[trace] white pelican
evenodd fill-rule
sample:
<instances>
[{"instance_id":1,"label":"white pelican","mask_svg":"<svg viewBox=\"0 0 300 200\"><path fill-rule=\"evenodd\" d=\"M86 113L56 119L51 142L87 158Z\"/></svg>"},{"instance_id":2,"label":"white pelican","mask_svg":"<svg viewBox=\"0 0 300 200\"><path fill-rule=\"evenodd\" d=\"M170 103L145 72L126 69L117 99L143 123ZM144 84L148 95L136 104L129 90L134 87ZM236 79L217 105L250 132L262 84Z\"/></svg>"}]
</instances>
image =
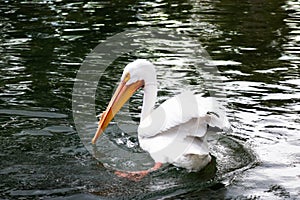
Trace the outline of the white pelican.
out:
<instances>
[{"instance_id":1,"label":"white pelican","mask_svg":"<svg viewBox=\"0 0 300 200\"><path fill-rule=\"evenodd\" d=\"M139 59L128 64L125 68L121 77L121 81L112 98L106 110L102 114L98 128L92 142L94 144L99 136L101 135L115 115L133 94L140 88L144 89L143 103L141 113L140 124L138 128L138 137L141 148L148 152L155 161L155 166L148 170L132 172L115 172L119 176L138 179L143 177L152 171L159 169L163 163L169 163L179 167L183 167L190 171L199 171L211 161L206 136L208 126L215 127L222 129L229 129L230 125L221 106L217 102L214 98L210 97L204 98L199 95L195 95L191 92L185 92L169 99L160 105L158 108L154 109L157 93L157 86L155 66L149 61L143 59Z\"/></svg>"}]
</instances>

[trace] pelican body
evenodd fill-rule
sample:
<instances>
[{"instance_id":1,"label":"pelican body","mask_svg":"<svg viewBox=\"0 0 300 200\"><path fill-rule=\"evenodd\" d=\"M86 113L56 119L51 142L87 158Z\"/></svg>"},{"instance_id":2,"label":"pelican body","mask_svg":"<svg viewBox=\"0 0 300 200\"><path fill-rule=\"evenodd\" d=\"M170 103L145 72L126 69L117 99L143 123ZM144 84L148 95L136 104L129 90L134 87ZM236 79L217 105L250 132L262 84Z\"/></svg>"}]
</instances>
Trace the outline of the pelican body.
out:
<instances>
[{"instance_id":1,"label":"pelican body","mask_svg":"<svg viewBox=\"0 0 300 200\"><path fill-rule=\"evenodd\" d=\"M106 110L101 117L97 131L91 143L95 143L97 139L103 132L115 115L134 93L138 88L143 88L144 91L140 122L138 129L138 136L140 147L149 153L155 162L155 166L149 170L143 173L144 174L157 169L164 163L168 163L192 171L199 171L211 161L207 140L206 139L208 126L226 130L230 128L230 124L226 118L224 110L213 97L209 97L205 98L199 95L195 95L189 91L184 92L169 99L164 102L158 107L154 109L157 95L157 84L155 66L149 61L143 59L139 59L128 64L124 69L120 83L113 96Z\"/></svg>"}]
</instances>

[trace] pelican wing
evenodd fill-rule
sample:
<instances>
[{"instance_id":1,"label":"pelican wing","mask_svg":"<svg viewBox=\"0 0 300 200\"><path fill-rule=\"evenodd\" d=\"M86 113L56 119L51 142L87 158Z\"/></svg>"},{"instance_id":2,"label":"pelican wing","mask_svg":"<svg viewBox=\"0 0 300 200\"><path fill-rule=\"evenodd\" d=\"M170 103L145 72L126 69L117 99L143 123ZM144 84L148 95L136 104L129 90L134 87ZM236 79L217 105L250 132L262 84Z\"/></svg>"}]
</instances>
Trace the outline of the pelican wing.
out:
<instances>
[{"instance_id":1,"label":"pelican wing","mask_svg":"<svg viewBox=\"0 0 300 200\"><path fill-rule=\"evenodd\" d=\"M202 97L199 95L195 95L191 92L187 91L171 98L161 104L158 108L154 110L141 122L138 130L139 136L145 138L149 137L153 137L179 125L184 124L193 119L198 119L199 123L203 124L204 123L213 127L217 127L221 129L226 129L230 127L230 125L225 115L224 110L220 105L215 99L210 97L206 98ZM194 136L202 137L206 133L202 131L189 132Z\"/></svg>"}]
</instances>

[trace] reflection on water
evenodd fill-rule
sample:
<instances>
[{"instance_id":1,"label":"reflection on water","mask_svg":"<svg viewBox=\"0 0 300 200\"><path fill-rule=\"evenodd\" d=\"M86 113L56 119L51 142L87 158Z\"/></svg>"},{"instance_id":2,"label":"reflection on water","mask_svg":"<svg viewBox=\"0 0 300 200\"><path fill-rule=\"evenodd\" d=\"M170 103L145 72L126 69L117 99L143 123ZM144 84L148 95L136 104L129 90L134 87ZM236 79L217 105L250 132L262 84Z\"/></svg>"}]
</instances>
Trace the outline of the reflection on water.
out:
<instances>
[{"instance_id":1,"label":"reflection on water","mask_svg":"<svg viewBox=\"0 0 300 200\"><path fill-rule=\"evenodd\" d=\"M299 195L299 159L300 155L299 118L300 79L299 74L299 17L300 5L298 1L213 1L145 1L141 2L123 1L82 2L62 1L0 1L0 123L1 129L0 140L1 150L0 154L1 198L6 199L43 198L66 199L118 199L122 197L126 199L170 199L174 198L199 199L203 198L232 199L242 198L247 199L296 199ZM225 135L216 135L210 146L217 161L206 168L204 172L192 174L170 166L152 174L140 182L133 182L116 177L111 170L107 169L90 155L81 142L74 127L71 108L73 83L77 72L86 55L97 45L108 37L130 28L150 27L157 27L161 31L175 31L201 43L213 59L210 65L218 67L223 77L224 86L216 86L217 92L225 88L228 115L234 127L233 132ZM158 67L160 84L159 93L159 103L180 91L181 86L195 89L200 93L207 94L203 88L204 80L199 73L195 72L197 60L188 57L191 47L190 43L182 43L180 52L168 47L154 48L157 41L153 41L153 49L147 48L122 56L99 82L97 98L97 112L105 108L124 65L137 57L143 56L154 61ZM134 129L135 125L131 125L130 135L114 133L116 137L109 136L108 140L125 149L129 146L135 149ZM139 92L129 103L130 116L137 121L141 100ZM102 83L104 90L99 88Z\"/></svg>"}]
</instances>

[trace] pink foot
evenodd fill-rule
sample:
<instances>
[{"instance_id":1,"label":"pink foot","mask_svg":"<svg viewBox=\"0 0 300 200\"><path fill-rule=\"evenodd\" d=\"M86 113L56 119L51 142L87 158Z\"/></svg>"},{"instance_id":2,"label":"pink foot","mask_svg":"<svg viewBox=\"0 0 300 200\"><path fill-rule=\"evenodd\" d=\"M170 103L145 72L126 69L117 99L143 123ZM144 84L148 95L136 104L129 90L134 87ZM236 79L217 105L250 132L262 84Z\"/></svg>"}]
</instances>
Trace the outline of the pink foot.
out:
<instances>
[{"instance_id":1,"label":"pink foot","mask_svg":"<svg viewBox=\"0 0 300 200\"><path fill-rule=\"evenodd\" d=\"M115 174L120 177L129 179L130 180L135 181L139 181L143 178L149 174L149 171L147 170L143 170L145 171L129 172L116 171Z\"/></svg>"},{"instance_id":2,"label":"pink foot","mask_svg":"<svg viewBox=\"0 0 300 200\"><path fill-rule=\"evenodd\" d=\"M155 163L154 167L151 168L151 169L140 171L128 172L116 171L115 174L120 177L130 179L128 180L139 181L146 176L151 172L158 170L162 165L162 163Z\"/></svg>"}]
</instances>

